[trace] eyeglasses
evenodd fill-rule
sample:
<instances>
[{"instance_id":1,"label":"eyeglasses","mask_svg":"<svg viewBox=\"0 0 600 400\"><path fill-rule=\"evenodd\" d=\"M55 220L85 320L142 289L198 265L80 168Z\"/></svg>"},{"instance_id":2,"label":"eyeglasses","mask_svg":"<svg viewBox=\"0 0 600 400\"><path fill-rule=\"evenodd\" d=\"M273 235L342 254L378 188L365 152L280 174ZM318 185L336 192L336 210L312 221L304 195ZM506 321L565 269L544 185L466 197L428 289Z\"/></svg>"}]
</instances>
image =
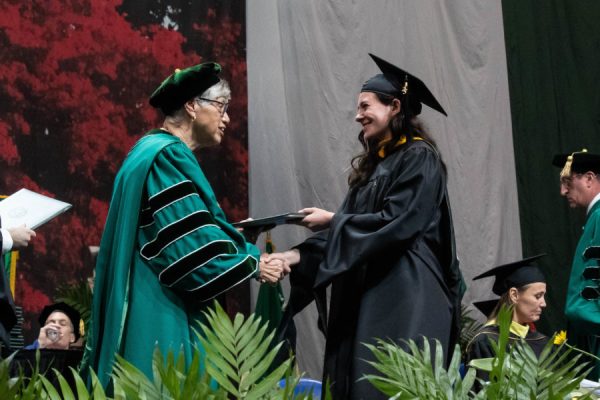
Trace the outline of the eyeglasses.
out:
<instances>
[{"instance_id":1,"label":"eyeglasses","mask_svg":"<svg viewBox=\"0 0 600 400\"><path fill-rule=\"evenodd\" d=\"M229 105L228 101L227 103L216 100L199 97L198 96L197 100L204 101L208 102L214 105L219 111L222 117L225 113L226 113Z\"/></svg>"}]
</instances>

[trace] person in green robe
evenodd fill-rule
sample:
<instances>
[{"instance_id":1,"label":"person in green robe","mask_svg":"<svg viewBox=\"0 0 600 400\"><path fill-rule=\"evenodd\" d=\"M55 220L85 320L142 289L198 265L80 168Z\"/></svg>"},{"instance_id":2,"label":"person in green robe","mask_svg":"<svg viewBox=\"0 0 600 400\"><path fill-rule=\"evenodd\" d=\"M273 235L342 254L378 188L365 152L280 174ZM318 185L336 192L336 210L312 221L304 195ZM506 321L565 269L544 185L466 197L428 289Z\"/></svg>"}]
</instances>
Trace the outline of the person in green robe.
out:
<instances>
[{"instance_id":1,"label":"person in green robe","mask_svg":"<svg viewBox=\"0 0 600 400\"><path fill-rule=\"evenodd\" d=\"M283 261L261 262L258 248L247 242L242 234L228 222L207 179L193 154L193 150L220 144L230 120L227 110L231 94L228 83L219 77L221 66L215 63L205 63L173 72L151 95L150 104L163 112L165 118L161 127L148 132L133 146L116 177L108 215L100 246L96 267L91 327L81 368L83 375L94 369L103 387L108 387L116 353L152 378L152 354L157 345L164 355L170 349L184 354L187 362L191 362L194 346L201 346L194 331L203 311L213 298L252 277L271 283L277 282L285 273Z\"/></svg>"},{"instance_id":2,"label":"person in green robe","mask_svg":"<svg viewBox=\"0 0 600 400\"><path fill-rule=\"evenodd\" d=\"M600 357L600 288L600 155L590 153L585 150L578 153L556 155L553 160L553 166L562 167L560 175L560 194L566 198L571 208L581 208L586 210L586 221L574 255L567 292L565 311L568 323L568 331L569 342L579 348ZM600 376L600 362L590 359L595 365L587 379L599 380Z\"/></svg>"}]
</instances>

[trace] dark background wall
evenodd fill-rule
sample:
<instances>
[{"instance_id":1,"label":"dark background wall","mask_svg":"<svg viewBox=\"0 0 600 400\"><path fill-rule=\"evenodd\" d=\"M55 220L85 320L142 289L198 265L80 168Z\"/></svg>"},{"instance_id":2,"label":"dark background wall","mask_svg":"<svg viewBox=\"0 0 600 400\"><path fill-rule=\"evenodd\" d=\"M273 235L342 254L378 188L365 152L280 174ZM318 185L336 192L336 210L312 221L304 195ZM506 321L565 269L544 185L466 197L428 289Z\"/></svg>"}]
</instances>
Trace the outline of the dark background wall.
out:
<instances>
[{"instance_id":1,"label":"dark background wall","mask_svg":"<svg viewBox=\"0 0 600 400\"><path fill-rule=\"evenodd\" d=\"M567 328L563 315L566 290L572 257L584 222L585 210L569 210L566 202L559 194L558 168L552 167L551 161L554 154L578 151L585 147L591 152L600 153L600 2L592 0L579 1L561 0L533 1L503 0L503 11L507 57L521 225L524 256L549 253L540 263L545 267L548 283L547 308L539 329L548 333Z\"/></svg>"},{"instance_id":2,"label":"dark background wall","mask_svg":"<svg viewBox=\"0 0 600 400\"><path fill-rule=\"evenodd\" d=\"M21 252L17 267L16 303L24 307L26 342L37 336L37 315L43 306L51 302L59 285L83 281L93 273L88 247L99 243L108 207L114 177L129 148L147 131L161 123L160 115L148 105L147 98L154 88L175 69L214 59L223 65L225 78L231 82L233 97L229 113L232 120L222 146L199 152L198 158L229 218L237 220L247 217L247 95L245 49L245 3L232 0L176 1L89 0L33 1L5 0L0 3L0 160L0 194L10 194L23 187L72 203L71 210L38 229L38 235L29 248ZM248 288L242 288L228 299L230 309L247 311Z\"/></svg>"}]
</instances>

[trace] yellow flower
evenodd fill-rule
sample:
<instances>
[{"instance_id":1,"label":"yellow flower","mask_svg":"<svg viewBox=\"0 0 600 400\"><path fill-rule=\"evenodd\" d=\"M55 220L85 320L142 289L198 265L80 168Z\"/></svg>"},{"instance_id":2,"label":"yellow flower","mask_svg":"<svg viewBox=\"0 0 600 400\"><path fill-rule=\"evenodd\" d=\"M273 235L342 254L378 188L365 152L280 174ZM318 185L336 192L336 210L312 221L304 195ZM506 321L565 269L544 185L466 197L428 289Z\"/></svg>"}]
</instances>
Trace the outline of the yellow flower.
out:
<instances>
[{"instance_id":1,"label":"yellow flower","mask_svg":"<svg viewBox=\"0 0 600 400\"><path fill-rule=\"evenodd\" d=\"M567 335L566 331L562 330L557 334L555 335L553 344L554 343L556 345L560 345L567 341Z\"/></svg>"}]
</instances>

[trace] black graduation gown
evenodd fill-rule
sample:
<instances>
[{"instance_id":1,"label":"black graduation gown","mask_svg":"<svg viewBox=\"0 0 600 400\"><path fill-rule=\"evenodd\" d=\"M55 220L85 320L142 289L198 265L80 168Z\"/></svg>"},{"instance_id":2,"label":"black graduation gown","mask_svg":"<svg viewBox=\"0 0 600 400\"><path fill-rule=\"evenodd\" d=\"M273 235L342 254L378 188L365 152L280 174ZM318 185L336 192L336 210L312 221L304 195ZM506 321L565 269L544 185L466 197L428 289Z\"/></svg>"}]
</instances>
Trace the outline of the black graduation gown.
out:
<instances>
[{"instance_id":1,"label":"black graduation gown","mask_svg":"<svg viewBox=\"0 0 600 400\"><path fill-rule=\"evenodd\" d=\"M424 141L408 142L379 163L366 185L350 190L340 209L336 212L329 229L309 239L299 246L302 262L292 270L291 279L292 289L287 313L299 312L306 304L312 287L327 338L323 381L330 380L335 399L380 399L387 398L365 380L357 382L365 373L376 373L364 360L374 360L373 354L361 343L374 343L374 338L391 339L400 344L401 339L422 340L421 336L440 340L447 353L451 353L458 337L462 279L455 253L454 235L445 181L445 172L439 155L433 147ZM331 298L328 311L325 306L324 289L331 284Z\"/></svg>"},{"instance_id":2,"label":"black graduation gown","mask_svg":"<svg viewBox=\"0 0 600 400\"><path fill-rule=\"evenodd\" d=\"M8 356L10 352L10 331L17 321L15 310L15 307L9 285L8 278L5 273L4 258L0 251L0 346L2 349L0 354L3 358ZM2 237L0 234L0 249L2 248Z\"/></svg>"},{"instance_id":3,"label":"black graduation gown","mask_svg":"<svg viewBox=\"0 0 600 400\"><path fill-rule=\"evenodd\" d=\"M490 325L482 328L473 338L467 346L467 363L473 359L488 358L494 358L495 354L490 343L490 339L497 341L499 337L499 327L496 325ZM524 339L538 358L550 338L536 331L529 330ZM487 381L489 376L486 372L477 370L477 377ZM511 332L509 333L509 345L520 338L520 337Z\"/></svg>"}]
</instances>

